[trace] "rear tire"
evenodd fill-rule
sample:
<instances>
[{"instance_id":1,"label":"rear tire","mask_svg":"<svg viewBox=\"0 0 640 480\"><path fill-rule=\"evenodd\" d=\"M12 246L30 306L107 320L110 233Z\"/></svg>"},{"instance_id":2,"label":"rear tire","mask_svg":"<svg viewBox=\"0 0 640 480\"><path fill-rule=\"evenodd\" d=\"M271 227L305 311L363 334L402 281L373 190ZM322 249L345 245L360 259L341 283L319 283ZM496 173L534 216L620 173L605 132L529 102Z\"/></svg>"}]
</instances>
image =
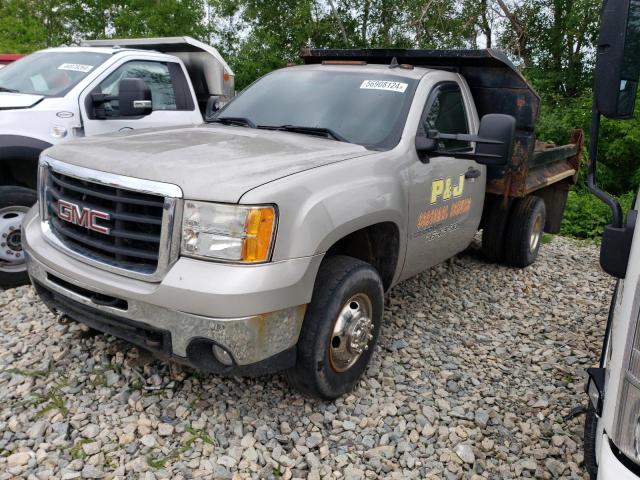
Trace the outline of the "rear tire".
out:
<instances>
[{"instance_id":1,"label":"rear tire","mask_svg":"<svg viewBox=\"0 0 640 480\"><path fill-rule=\"evenodd\" d=\"M502 262L504 258L504 249L505 235L509 213L511 200L507 199L506 207L503 198L498 198L489 205L487 215L484 223L482 235L482 254L490 261L498 263Z\"/></svg>"},{"instance_id":2,"label":"rear tire","mask_svg":"<svg viewBox=\"0 0 640 480\"><path fill-rule=\"evenodd\" d=\"M338 255L325 258L318 273L311 302L308 306L297 346L297 358L295 366L285 372L290 385L302 393L324 400L332 400L352 390L366 369L379 336L384 305L383 286L378 272L369 264L351 257Z\"/></svg>"},{"instance_id":3,"label":"rear tire","mask_svg":"<svg viewBox=\"0 0 640 480\"><path fill-rule=\"evenodd\" d=\"M537 258L542 240L546 218L545 203L540 197L528 196L517 200L510 211L504 246L504 263L512 267L523 268L532 264Z\"/></svg>"},{"instance_id":4,"label":"rear tire","mask_svg":"<svg viewBox=\"0 0 640 480\"><path fill-rule=\"evenodd\" d=\"M34 190L22 187L12 186L2 186L0 190L0 249L0 288L10 288L24 285L29 283L24 254L21 243L21 221L25 214L37 202L37 195Z\"/></svg>"}]
</instances>

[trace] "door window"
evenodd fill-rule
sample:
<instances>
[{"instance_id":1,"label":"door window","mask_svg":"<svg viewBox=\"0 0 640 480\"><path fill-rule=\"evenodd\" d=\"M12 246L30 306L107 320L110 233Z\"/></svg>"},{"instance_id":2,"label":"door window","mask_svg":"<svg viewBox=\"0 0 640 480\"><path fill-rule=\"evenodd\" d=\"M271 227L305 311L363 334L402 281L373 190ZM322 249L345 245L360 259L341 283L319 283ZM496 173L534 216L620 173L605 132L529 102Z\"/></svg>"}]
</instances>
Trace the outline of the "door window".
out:
<instances>
[{"instance_id":1,"label":"door window","mask_svg":"<svg viewBox=\"0 0 640 480\"><path fill-rule=\"evenodd\" d=\"M436 91L432 93L427 105L426 113L423 119L422 125L425 134L430 130L436 130L441 133L452 134L469 134L469 128L462 93L457 83L447 83L436 87ZM471 149L471 144L465 141L441 139L439 142L439 150L444 151L464 151Z\"/></svg>"},{"instance_id":2,"label":"door window","mask_svg":"<svg viewBox=\"0 0 640 480\"><path fill-rule=\"evenodd\" d=\"M99 93L117 96L119 91L119 86L122 79L129 78L135 78L144 80L151 90L153 110L177 110L175 90L167 63L148 61L131 61L121 66L112 73L104 80L99 84L94 93ZM118 100L112 100L105 103L104 107L109 117L118 116L119 112Z\"/></svg>"}]
</instances>

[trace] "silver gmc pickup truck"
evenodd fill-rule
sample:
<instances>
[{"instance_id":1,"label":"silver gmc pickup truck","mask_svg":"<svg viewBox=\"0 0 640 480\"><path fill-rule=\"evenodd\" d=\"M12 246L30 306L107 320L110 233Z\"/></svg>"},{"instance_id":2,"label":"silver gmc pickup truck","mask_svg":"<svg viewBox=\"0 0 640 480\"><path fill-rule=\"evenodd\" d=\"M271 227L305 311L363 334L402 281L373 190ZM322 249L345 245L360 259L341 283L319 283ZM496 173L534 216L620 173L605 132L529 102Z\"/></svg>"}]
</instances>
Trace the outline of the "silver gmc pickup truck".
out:
<instances>
[{"instance_id":1,"label":"silver gmc pickup truck","mask_svg":"<svg viewBox=\"0 0 640 480\"><path fill-rule=\"evenodd\" d=\"M39 204L25 217L22 228L29 275L40 297L54 312L129 341L161 356L210 372L229 375L256 375L285 370L290 383L305 394L332 400L353 388L366 368L382 327L384 292L400 282L464 250L482 228L484 252L488 259L523 268L536 260L543 231L558 232L568 190L575 181L581 156L582 132L574 131L571 144L560 147L536 142L534 130L540 104L539 98L505 56L496 51L342 50L304 50L304 64L275 71L258 80L217 113L212 123L191 127L147 130L71 141L44 151L39 162Z\"/></svg>"}]
</instances>

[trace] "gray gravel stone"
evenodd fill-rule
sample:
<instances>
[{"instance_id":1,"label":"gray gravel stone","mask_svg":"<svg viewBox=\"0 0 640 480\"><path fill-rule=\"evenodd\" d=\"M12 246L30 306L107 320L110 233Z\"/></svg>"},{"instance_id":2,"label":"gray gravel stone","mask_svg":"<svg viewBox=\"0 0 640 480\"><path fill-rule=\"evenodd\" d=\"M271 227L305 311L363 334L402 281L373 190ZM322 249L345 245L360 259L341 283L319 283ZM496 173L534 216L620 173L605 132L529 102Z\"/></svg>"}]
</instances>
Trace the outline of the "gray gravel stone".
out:
<instances>
[{"instance_id":1,"label":"gray gravel stone","mask_svg":"<svg viewBox=\"0 0 640 480\"><path fill-rule=\"evenodd\" d=\"M77 323L59 324L29 287L0 291L0 446L0 479L15 477L31 479L134 478L145 480L203 478L415 479L546 478L586 479L581 440L584 416L565 419L573 407L587 400L582 390L584 371L597 362L613 282L598 268L598 247L558 237L543 246L539 261L524 271L488 264L479 256L477 242L470 250L393 288L387 295L382 334L368 371L356 390L333 402L317 402L289 390L281 375L251 379L222 378L158 361L135 347L106 335L86 335Z\"/></svg>"}]
</instances>

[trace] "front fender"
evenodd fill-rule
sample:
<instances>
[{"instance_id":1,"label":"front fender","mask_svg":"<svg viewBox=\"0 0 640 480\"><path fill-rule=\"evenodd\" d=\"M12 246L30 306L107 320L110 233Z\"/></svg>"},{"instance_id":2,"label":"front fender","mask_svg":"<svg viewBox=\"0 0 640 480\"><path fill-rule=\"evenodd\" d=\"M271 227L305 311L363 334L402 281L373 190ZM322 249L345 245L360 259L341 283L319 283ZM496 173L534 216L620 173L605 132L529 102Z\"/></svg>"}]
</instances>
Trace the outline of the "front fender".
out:
<instances>
[{"instance_id":1,"label":"front fender","mask_svg":"<svg viewBox=\"0 0 640 480\"><path fill-rule=\"evenodd\" d=\"M337 241L355 231L381 222L392 222L397 226L400 234L400 246L399 259L403 259L406 246L406 213L407 204L403 176L394 170L395 159L384 153L380 153L305 171L262 186L249 192L242 197L241 203L276 203L279 211L279 222L273 258L276 261L325 253Z\"/></svg>"}]
</instances>

